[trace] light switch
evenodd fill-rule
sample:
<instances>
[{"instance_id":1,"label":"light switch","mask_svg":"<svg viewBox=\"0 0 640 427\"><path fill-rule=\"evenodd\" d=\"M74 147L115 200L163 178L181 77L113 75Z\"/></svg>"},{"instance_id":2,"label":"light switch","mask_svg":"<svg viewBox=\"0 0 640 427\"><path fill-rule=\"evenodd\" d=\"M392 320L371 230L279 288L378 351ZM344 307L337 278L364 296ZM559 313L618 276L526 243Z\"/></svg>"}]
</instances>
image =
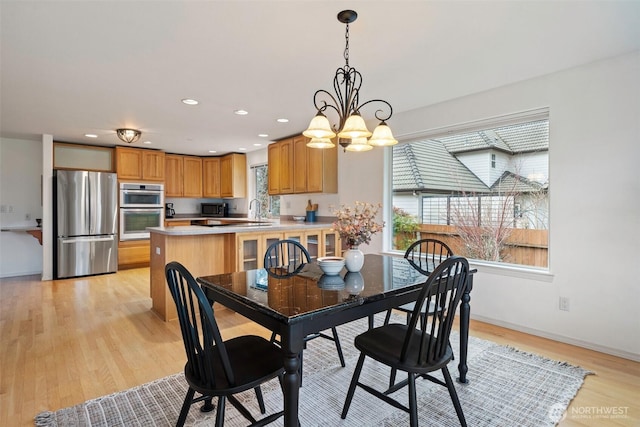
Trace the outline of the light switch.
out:
<instances>
[{"instance_id":1,"label":"light switch","mask_svg":"<svg viewBox=\"0 0 640 427\"><path fill-rule=\"evenodd\" d=\"M155 252L156 250L156 255L160 255L161 253L160 247L156 247Z\"/></svg>"}]
</instances>

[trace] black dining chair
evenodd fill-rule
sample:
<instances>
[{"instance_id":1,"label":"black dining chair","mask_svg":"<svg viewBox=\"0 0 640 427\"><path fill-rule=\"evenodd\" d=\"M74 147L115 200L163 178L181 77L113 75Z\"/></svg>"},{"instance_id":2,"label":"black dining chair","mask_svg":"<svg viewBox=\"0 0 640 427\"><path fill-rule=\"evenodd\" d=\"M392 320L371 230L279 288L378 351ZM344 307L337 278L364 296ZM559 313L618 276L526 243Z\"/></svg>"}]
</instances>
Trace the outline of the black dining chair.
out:
<instances>
[{"instance_id":1,"label":"black dining chair","mask_svg":"<svg viewBox=\"0 0 640 427\"><path fill-rule=\"evenodd\" d=\"M452 250L443 242L437 239L425 238L413 242L406 250L404 256L412 267L424 275L427 276L444 260L454 255ZM407 324L409 324L410 317L416 305L412 302L395 308L397 310L406 313ZM423 306L420 316L422 322L426 321L427 312L435 310L435 306ZM392 368L390 377L389 386L391 388L395 384L396 370ZM389 323L391 314L393 309L389 309L386 314L384 322L385 325Z\"/></svg>"},{"instance_id":2,"label":"black dining chair","mask_svg":"<svg viewBox=\"0 0 640 427\"><path fill-rule=\"evenodd\" d=\"M345 420L357 386L376 397L410 414L410 426L418 427L418 413L415 381L418 376L447 387L461 426L466 426L464 415L450 374L447 366L453 358L453 352L449 340L456 310L460 302L466 286L469 273L469 265L464 257L453 256L443 261L428 277L418 297L408 325L392 323L368 330L355 338L354 345L361 352L347 394L341 417ZM393 368L407 373L407 379L382 392L360 382L360 376L366 356ZM408 385L409 408L389 395ZM427 322L421 321L422 307L431 305L443 308L439 310L427 310ZM429 374L436 370L441 370L444 381Z\"/></svg>"},{"instance_id":3,"label":"black dining chair","mask_svg":"<svg viewBox=\"0 0 640 427\"><path fill-rule=\"evenodd\" d=\"M444 242L435 239L425 238L414 242L409 246L405 252L404 257L408 261L411 266L422 274L427 276L444 260L454 255L452 250ZM407 313L407 324L414 307L414 303L409 303L394 309ZM388 324L393 309L389 309L386 314L384 324Z\"/></svg>"},{"instance_id":4,"label":"black dining chair","mask_svg":"<svg viewBox=\"0 0 640 427\"><path fill-rule=\"evenodd\" d=\"M203 401L202 412L214 410L212 399L217 396L218 400L215 426L220 427L224 424L225 403L227 399L253 426L262 426L274 421L284 414L283 410L256 421L249 411L234 395L254 388L260 411L264 415L266 411L260 385L278 376L281 387L284 371L281 349L262 337L251 335L242 336L223 341L215 319L212 305L197 282L186 268L178 262L171 262L165 266L166 279L176 307L187 358L184 372L189 388L185 397L176 426L183 426L192 404ZM195 397L196 391L201 396Z\"/></svg>"},{"instance_id":5,"label":"black dining chair","mask_svg":"<svg viewBox=\"0 0 640 427\"><path fill-rule=\"evenodd\" d=\"M311 258L308 251L300 242L290 239L285 239L274 242L267 248L264 259L264 266L270 276L279 277L286 277L294 274L300 270L304 265L310 263ZM346 366L338 334L336 328L331 327L332 334L331 336L321 332L310 334L306 336L304 340L305 344L309 341L316 338L322 338L333 341L335 345L342 368ZM274 331L271 336L271 342L279 343L277 335ZM300 363L300 371L302 374L302 357ZM302 384L302 375L300 375L301 379Z\"/></svg>"}]
</instances>

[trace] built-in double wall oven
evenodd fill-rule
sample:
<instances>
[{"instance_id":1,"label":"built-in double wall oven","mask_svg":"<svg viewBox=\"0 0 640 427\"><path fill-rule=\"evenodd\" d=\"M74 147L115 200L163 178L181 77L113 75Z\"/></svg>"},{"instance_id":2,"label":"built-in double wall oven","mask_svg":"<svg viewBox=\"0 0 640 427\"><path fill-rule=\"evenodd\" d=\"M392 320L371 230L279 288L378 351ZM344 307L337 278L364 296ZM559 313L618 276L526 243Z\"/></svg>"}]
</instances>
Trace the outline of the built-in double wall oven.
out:
<instances>
[{"instance_id":1,"label":"built-in double wall oven","mask_svg":"<svg viewBox=\"0 0 640 427\"><path fill-rule=\"evenodd\" d=\"M119 196L120 206L120 241L149 239L150 234L146 227L157 227L163 225L164 217L164 184L136 183L120 183L120 192Z\"/></svg>"}]
</instances>

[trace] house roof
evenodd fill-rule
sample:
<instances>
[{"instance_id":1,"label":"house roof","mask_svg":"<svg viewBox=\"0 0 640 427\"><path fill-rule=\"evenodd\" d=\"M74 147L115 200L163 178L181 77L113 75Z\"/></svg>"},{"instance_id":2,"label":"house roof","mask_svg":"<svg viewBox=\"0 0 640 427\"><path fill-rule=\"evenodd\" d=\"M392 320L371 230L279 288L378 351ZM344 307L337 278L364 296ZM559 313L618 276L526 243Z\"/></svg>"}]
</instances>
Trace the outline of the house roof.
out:
<instances>
[{"instance_id":1,"label":"house roof","mask_svg":"<svg viewBox=\"0 0 640 427\"><path fill-rule=\"evenodd\" d=\"M451 192L456 192L463 188L473 191L482 192L489 191L488 187L468 169L446 150L443 144L434 140L424 140L393 147L394 178L393 187L395 191L429 190Z\"/></svg>"},{"instance_id":2,"label":"house roof","mask_svg":"<svg viewBox=\"0 0 640 427\"><path fill-rule=\"evenodd\" d=\"M537 192L548 188L548 184L541 184L535 181L533 181L509 171L505 171L501 177L491 186L491 191L495 193L508 193L513 192L526 193Z\"/></svg>"},{"instance_id":3,"label":"house roof","mask_svg":"<svg viewBox=\"0 0 640 427\"><path fill-rule=\"evenodd\" d=\"M488 130L475 131L461 134L436 138L436 140L442 143L450 153L455 154L486 149L497 149L512 154L540 151L548 150L548 120L542 120L504 126Z\"/></svg>"},{"instance_id":4,"label":"house roof","mask_svg":"<svg viewBox=\"0 0 640 427\"><path fill-rule=\"evenodd\" d=\"M548 119L530 122L508 125L495 128L436 138L420 140L393 147L393 166L394 170L393 185L394 191L427 191L451 193L462 190L480 193L505 192L509 191L528 192L538 191L547 187L508 171L489 188L476 175L457 159L456 154L472 151L497 149L512 155L537 151L548 151Z\"/></svg>"}]
</instances>

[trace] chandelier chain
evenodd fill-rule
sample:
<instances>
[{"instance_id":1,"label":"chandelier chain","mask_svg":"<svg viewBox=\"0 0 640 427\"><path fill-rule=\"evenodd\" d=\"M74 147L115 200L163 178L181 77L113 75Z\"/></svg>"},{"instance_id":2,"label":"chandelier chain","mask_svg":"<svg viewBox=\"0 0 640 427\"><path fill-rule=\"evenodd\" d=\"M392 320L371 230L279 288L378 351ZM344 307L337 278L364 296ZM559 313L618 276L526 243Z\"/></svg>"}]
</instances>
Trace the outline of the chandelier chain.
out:
<instances>
[{"instance_id":1,"label":"chandelier chain","mask_svg":"<svg viewBox=\"0 0 640 427\"><path fill-rule=\"evenodd\" d=\"M346 26L345 37L345 43L344 58L346 62L346 68L349 68L349 25L347 22Z\"/></svg>"}]
</instances>

